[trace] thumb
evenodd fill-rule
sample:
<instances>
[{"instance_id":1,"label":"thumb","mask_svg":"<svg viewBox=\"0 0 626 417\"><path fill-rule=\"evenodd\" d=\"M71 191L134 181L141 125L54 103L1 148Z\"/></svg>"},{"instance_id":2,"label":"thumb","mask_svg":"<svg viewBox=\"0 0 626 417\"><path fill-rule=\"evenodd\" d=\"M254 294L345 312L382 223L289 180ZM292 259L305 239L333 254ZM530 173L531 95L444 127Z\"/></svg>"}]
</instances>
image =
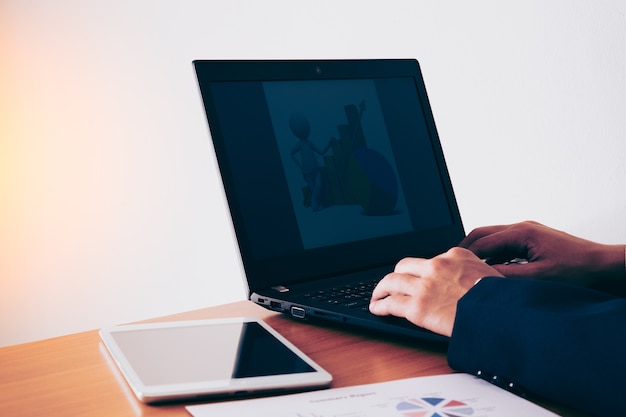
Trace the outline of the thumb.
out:
<instances>
[{"instance_id":1,"label":"thumb","mask_svg":"<svg viewBox=\"0 0 626 417\"><path fill-rule=\"evenodd\" d=\"M540 278L540 265L537 265L537 262L527 262L529 263L521 264L512 263L510 264L496 264L490 266L506 277L517 278Z\"/></svg>"}]
</instances>

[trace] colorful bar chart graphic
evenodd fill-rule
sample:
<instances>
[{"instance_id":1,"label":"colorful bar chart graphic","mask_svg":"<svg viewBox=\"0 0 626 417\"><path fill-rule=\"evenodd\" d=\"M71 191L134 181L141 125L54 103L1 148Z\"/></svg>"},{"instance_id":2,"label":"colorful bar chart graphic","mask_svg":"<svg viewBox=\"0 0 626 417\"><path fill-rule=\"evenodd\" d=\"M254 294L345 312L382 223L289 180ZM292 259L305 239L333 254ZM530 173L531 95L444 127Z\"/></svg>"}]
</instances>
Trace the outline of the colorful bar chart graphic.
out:
<instances>
[{"instance_id":1,"label":"colorful bar chart graphic","mask_svg":"<svg viewBox=\"0 0 626 417\"><path fill-rule=\"evenodd\" d=\"M462 402L454 400L447 400L443 398L435 398L430 397L426 398L412 399L400 402L395 409L400 412L403 417L466 417L471 416L474 412L473 408Z\"/></svg>"}]
</instances>

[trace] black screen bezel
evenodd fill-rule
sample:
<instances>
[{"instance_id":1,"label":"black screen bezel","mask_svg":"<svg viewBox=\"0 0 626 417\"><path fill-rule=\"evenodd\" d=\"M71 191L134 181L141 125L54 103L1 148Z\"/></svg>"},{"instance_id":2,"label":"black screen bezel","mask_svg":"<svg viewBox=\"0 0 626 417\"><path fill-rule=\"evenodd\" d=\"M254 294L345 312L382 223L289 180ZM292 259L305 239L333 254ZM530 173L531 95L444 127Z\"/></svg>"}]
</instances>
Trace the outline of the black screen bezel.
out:
<instances>
[{"instance_id":1,"label":"black screen bezel","mask_svg":"<svg viewBox=\"0 0 626 417\"><path fill-rule=\"evenodd\" d=\"M457 244L465 235L461 219L418 62L413 59L390 59L386 60L238 60L232 61L200 60L194 61L194 65L229 206L250 291L277 285L287 285L317 277L328 277L341 271L346 274L357 272L361 269L377 268L394 265L401 258L407 256L430 257L442 252ZM239 201L233 186L233 177L211 93L211 83L227 81L265 81L331 79L352 79L357 78L372 79L388 77L411 77L414 81L429 135L430 142L444 189L451 220L449 225L392 236L338 245L328 248L312 249L286 256L263 259L255 259L246 237L247 231Z\"/></svg>"}]
</instances>

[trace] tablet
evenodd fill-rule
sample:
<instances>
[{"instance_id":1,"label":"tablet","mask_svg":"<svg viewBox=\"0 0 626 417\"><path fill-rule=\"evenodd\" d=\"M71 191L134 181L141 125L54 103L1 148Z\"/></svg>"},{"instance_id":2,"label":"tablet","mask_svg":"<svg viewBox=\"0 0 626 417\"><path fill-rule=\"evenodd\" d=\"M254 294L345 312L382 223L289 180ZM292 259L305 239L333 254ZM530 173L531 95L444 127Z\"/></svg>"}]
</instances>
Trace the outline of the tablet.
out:
<instances>
[{"instance_id":1,"label":"tablet","mask_svg":"<svg viewBox=\"0 0 626 417\"><path fill-rule=\"evenodd\" d=\"M239 396L270 392L291 391L327 387L332 381L332 376L259 318L240 318L185 321L117 326L100 329L100 337L133 392L140 401L148 403L219 396Z\"/></svg>"}]
</instances>

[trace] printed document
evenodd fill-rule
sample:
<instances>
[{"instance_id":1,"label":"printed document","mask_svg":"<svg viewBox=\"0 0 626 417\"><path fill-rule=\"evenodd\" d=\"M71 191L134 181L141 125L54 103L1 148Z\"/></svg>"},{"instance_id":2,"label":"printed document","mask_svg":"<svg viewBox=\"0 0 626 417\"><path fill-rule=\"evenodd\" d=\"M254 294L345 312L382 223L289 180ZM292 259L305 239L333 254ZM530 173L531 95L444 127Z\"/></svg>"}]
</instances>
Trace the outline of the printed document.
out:
<instances>
[{"instance_id":1,"label":"printed document","mask_svg":"<svg viewBox=\"0 0 626 417\"><path fill-rule=\"evenodd\" d=\"M270 397L188 406L187 410L195 417L210 417L231 415L241 417L529 417L555 417L555 414L505 390L468 374L451 374L445 375L412 378L387 382Z\"/></svg>"}]
</instances>

